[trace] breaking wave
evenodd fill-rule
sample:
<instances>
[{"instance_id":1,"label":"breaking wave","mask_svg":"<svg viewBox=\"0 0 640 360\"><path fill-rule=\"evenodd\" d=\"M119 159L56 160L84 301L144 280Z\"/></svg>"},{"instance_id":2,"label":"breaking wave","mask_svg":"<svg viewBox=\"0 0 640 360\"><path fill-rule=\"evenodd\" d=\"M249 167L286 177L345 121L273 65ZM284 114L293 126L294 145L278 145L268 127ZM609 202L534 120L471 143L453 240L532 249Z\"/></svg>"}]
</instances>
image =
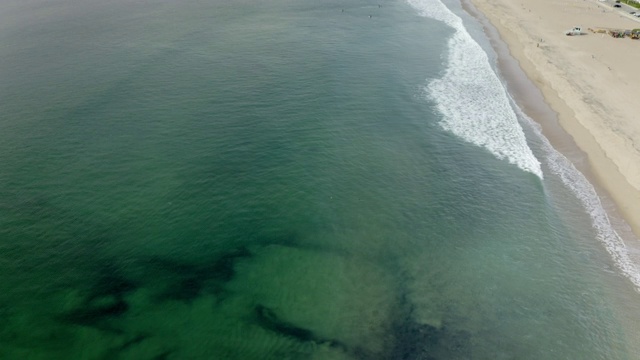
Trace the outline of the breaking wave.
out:
<instances>
[{"instance_id":1,"label":"breaking wave","mask_svg":"<svg viewBox=\"0 0 640 360\"><path fill-rule=\"evenodd\" d=\"M455 31L448 44L449 51L447 68L444 77L431 82L427 87L427 92L436 102L438 110L445 116L439 125L470 143L483 147L500 159L504 159L524 170L543 178L543 174L540 164L527 144L523 130L511 105L505 89L491 66L488 56L478 43L473 39L464 26L462 19L456 15L438 0L408 0L409 4L418 10L421 15L441 21L452 27Z\"/></svg>"},{"instance_id":2,"label":"breaking wave","mask_svg":"<svg viewBox=\"0 0 640 360\"><path fill-rule=\"evenodd\" d=\"M438 109L445 117L441 122L442 127L469 142L487 149L498 158L507 160L524 170L543 178L543 174L540 163L527 144L523 130L518 121L519 114L541 141L541 145L549 170L561 179L564 185L577 197L589 216L597 237L601 241L621 272L640 290L640 270L630 257L623 240L613 227L597 193L592 185L578 169L563 155L553 148L541 131L539 126L516 106L512 107L510 97L491 66L487 54L466 30L462 20L438 0L406 0L424 16L442 21L454 29L455 33L449 41L448 67L443 77L431 82L427 87L428 94L436 101Z\"/></svg>"}]
</instances>

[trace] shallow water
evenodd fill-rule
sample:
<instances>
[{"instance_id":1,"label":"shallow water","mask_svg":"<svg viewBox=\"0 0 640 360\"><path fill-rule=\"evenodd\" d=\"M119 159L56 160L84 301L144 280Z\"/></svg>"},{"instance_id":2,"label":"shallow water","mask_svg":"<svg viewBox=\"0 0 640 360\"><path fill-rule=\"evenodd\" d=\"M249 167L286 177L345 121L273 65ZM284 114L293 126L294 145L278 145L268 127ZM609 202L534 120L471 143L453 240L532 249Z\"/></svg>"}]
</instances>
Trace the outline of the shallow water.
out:
<instances>
[{"instance_id":1,"label":"shallow water","mask_svg":"<svg viewBox=\"0 0 640 360\"><path fill-rule=\"evenodd\" d=\"M607 253L580 201L549 168L543 144L530 128L508 124L526 136L531 153L541 160L545 180L492 153L492 148L466 141L444 124L447 114L440 111L443 99L434 98L427 87L446 74L452 28L401 1L293 2L218 1L88 2L5 2L0 13L0 78L0 165L0 309L5 320L0 328L0 358L167 359L450 359L631 358L615 292L636 296Z\"/></svg>"}]
</instances>

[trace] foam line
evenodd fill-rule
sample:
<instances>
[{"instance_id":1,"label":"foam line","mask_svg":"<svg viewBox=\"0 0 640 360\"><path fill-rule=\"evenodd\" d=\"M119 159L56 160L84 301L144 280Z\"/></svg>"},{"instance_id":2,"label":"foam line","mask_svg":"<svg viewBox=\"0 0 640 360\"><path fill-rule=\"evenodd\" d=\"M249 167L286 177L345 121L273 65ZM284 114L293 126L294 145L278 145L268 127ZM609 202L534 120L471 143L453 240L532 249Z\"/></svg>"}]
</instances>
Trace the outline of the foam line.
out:
<instances>
[{"instance_id":1,"label":"foam line","mask_svg":"<svg viewBox=\"0 0 640 360\"><path fill-rule=\"evenodd\" d=\"M447 68L444 76L431 82L426 89L429 96L435 100L438 109L444 116L440 126L467 141L488 150L498 158L506 160L524 170L543 178L543 174L540 164L527 144L523 130L511 105L505 88L492 68L486 53L467 31L462 20L438 0L408 0L409 4L419 11L421 15L444 22L456 31L448 43L449 50Z\"/></svg>"},{"instance_id":2,"label":"foam line","mask_svg":"<svg viewBox=\"0 0 640 360\"><path fill-rule=\"evenodd\" d=\"M577 197L590 218L592 226L596 232L597 239L603 243L606 249L623 275L627 277L635 286L637 291L640 292L640 270L630 257L628 250L622 239L613 227L597 193L593 186L578 169L567 158L554 148L543 134L539 125L518 108L518 114L524 119L531 129L541 140L541 147L545 154L545 159L551 172L559 177L565 186Z\"/></svg>"}]
</instances>

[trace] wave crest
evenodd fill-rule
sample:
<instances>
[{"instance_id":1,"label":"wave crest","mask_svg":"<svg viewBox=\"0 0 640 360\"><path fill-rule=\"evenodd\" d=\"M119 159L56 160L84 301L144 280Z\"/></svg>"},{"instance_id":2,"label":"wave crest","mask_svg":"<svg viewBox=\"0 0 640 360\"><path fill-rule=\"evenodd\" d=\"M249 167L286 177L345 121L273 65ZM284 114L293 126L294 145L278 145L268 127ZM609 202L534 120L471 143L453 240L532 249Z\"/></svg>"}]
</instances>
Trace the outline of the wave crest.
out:
<instances>
[{"instance_id":1,"label":"wave crest","mask_svg":"<svg viewBox=\"0 0 640 360\"><path fill-rule=\"evenodd\" d=\"M467 31L461 19L438 0L408 0L409 4L418 10L421 15L444 22L456 31L449 41L449 52L447 68L444 77L431 82L427 87L428 95L435 100L438 109L444 116L440 126L469 142L488 150L498 158L506 160L524 170L543 178L543 173L539 162L529 147L515 112L511 106L505 88L492 68L486 53Z\"/></svg>"}]
</instances>

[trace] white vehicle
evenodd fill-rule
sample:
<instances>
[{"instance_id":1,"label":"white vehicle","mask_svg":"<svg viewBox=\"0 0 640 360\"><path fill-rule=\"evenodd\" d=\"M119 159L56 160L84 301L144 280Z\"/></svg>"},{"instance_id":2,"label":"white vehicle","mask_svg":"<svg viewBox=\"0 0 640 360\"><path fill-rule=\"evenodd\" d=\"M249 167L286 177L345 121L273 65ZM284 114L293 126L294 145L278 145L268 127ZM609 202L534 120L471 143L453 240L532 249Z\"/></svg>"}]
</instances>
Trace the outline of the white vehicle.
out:
<instances>
[{"instance_id":1,"label":"white vehicle","mask_svg":"<svg viewBox=\"0 0 640 360\"><path fill-rule=\"evenodd\" d=\"M565 35L570 36L572 36L581 35L582 33L581 27L577 26L572 29L565 32Z\"/></svg>"}]
</instances>

